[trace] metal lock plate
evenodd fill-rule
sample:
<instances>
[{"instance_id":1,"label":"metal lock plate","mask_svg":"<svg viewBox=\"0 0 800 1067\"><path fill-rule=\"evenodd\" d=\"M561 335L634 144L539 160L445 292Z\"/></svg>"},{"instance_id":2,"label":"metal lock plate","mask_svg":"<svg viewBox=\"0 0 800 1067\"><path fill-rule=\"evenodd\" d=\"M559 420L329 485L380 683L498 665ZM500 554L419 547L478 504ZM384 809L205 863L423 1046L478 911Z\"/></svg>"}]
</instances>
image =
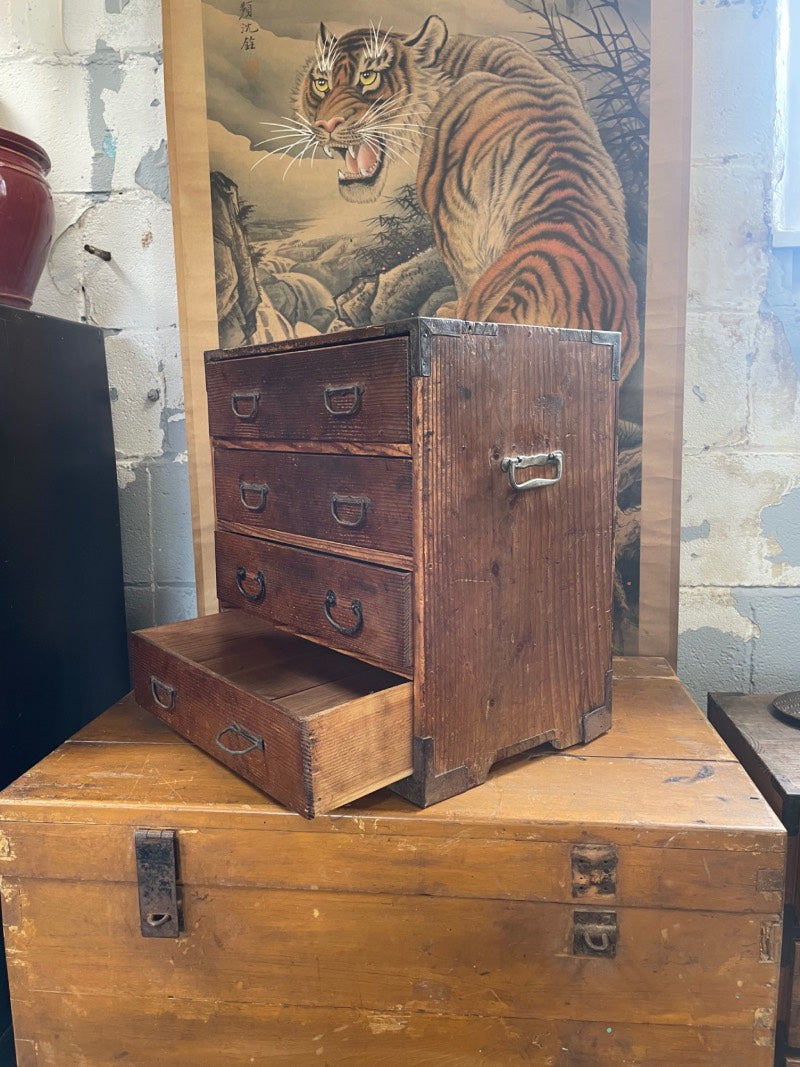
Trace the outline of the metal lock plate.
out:
<instances>
[{"instance_id":1,"label":"metal lock plate","mask_svg":"<svg viewBox=\"0 0 800 1067\"><path fill-rule=\"evenodd\" d=\"M177 887L176 831L172 830L136 830L135 841L141 933L144 938L178 938L181 924Z\"/></svg>"},{"instance_id":2,"label":"metal lock plate","mask_svg":"<svg viewBox=\"0 0 800 1067\"><path fill-rule=\"evenodd\" d=\"M573 916L573 955L611 958L615 958L618 938L617 913L612 911L606 912L574 911Z\"/></svg>"},{"instance_id":3,"label":"metal lock plate","mask_svg":"<svg viewBox=\"0 0 800 1067\"><path fill-rule=\"evenodd\" d=\"M582 844L573 846L571 852L572 878L572 897L592 898L615 895L617 891L617 878L618 858L616 848L609 844Z\"/></svg>"}]
</instances>

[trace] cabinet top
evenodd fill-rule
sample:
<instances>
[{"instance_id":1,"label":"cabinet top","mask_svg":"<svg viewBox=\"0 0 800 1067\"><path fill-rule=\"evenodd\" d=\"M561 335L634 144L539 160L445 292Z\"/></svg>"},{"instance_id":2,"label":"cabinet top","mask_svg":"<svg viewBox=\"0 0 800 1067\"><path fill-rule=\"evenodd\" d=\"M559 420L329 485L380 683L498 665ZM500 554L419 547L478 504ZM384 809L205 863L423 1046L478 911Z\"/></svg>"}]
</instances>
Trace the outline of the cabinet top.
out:
<instances>
[{"instance_id":1,"label":"cabinet top","mask_svg":"<svg viewBox=\"0 0 800 1067\"><path fill-rule=\"evenodd\" d=\"M256 355L266 355L403 336L409 337L413 366L419 374L429 373L426 367L426 349L431 339L437 337L485 336L501 337L512 333L555 337L559 340L608 345L612 351L612 377L618 379L621 341L619 332L609 331L585 330L522 324L479 322L455 319L424 317L414 317L384 324L295 338L231 349L216 349L205 352L205 363Z\"/></svg>"}]
</instances>

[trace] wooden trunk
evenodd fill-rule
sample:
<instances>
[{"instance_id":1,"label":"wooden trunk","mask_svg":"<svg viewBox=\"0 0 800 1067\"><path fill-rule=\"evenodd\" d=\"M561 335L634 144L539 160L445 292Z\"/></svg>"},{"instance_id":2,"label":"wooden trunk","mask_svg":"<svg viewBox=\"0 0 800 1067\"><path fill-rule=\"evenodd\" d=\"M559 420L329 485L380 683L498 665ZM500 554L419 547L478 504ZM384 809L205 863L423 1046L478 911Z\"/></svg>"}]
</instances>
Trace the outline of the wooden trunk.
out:
<instances>
[{"instance_id":1,"label":"wooden trunk","mask_svg":"<svg viewBox=\"0 0 800 1067\"><path fill-rule=\"evenodd\" d=\"M207 355L207 388L215 470L217 591L223 608L235 607L280 629L411 681L403 759L393 760L395 789L423 807L480 783L496 761L548 741L560 749L588 741L609 729L618 334L415 318L405 323ZM228 694L211 706L204 702L208 634L195 625L202 667L184 642L182 659L174 653L175 631L148 631L133 638L136 696L147 709L263 788L281 778L280 771L261 773L286 740L272 734L274 684L262 712L241 705L238 680L215 678L215 692ZM285 789L270 794L309 816L327 810L342 790L325 787L326 776L341 777L336 763L353 755L349 746L318 755L318 775L307 775L301 804ZM361 718L350 717L349 730L369 729L377 745L360 759L363 781L350 774L351 798L390 780L368 705ZM244 715L260 724L249 732L262 758L238 759L225 739ZM399 743L401 726L394 721L386 745ZM304 758L299 740L290 754L295 762ZM228 709L228 723L217 722L222 702ZM328 719L345 714L329 704ZM209 732L210 719L225 733Z\"/></svg>"},{"instance_id":2,"label":"wooden trunk","mask_svg":"<svg viewBox=\"0 0 800 1067\"><path fill-rule=\"evenodd\" d=\"M786 835L773 813L662 660L616 663L614 730L579 751L518 755L495 768L483 786L422 810L386 790L311 823L280 806L125 699L0 795L0 880L19 1067L91 1065L348 1064L508 1067L513 1064L768 1067L772 1064ZM170 860L171 832L178 863L173 898L169 872L154 888L148 864L157 853Z\"/></svg>"}]
</instances>

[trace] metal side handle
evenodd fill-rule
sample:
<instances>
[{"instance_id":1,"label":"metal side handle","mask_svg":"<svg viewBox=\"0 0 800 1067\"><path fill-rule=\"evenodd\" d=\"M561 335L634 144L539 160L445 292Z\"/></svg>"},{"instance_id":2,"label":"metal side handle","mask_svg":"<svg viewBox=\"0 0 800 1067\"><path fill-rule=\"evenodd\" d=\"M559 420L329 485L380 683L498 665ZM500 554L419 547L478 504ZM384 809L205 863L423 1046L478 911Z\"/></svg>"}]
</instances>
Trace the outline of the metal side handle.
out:
<instances>
[{"instance_id":1,"label":"metal side handle","mask_svg":"<svg viewBox=\"0 0 800 1067\"><path fill-rule=\"evenodd\" d=\"M554 485L560 481L563 473L564 455L559 449L552 452L518 456L505 456L501 462L501 469L508 474L509 482L513 490L518 492L540 487L546 487ZM532 478L520 483L516 478L516 471L532 467L543 467L550 466L556 467L553 477L542 477Z\"/></svg>"}]
</instances>

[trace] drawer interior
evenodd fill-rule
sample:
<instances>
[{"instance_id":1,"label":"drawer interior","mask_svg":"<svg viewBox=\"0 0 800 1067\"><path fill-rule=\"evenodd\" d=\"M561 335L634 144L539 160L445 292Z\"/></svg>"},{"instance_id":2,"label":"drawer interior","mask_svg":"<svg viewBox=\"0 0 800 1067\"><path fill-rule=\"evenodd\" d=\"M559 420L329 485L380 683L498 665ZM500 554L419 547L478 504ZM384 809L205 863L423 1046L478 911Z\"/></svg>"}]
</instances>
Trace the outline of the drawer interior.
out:
<instances>
[{"instance_id":1,"label":"drawer interior","mask_svg":"<svg viewBox=\"0 0 800 1067\"><path fill-rule=\"evenodd\" d=\"M137 702L191 741L284 804L308 816L336 807L411 774L412 684L395 675L282 631L237 609L135 633L131 640Z\"/></svg>"}]
</instances>

